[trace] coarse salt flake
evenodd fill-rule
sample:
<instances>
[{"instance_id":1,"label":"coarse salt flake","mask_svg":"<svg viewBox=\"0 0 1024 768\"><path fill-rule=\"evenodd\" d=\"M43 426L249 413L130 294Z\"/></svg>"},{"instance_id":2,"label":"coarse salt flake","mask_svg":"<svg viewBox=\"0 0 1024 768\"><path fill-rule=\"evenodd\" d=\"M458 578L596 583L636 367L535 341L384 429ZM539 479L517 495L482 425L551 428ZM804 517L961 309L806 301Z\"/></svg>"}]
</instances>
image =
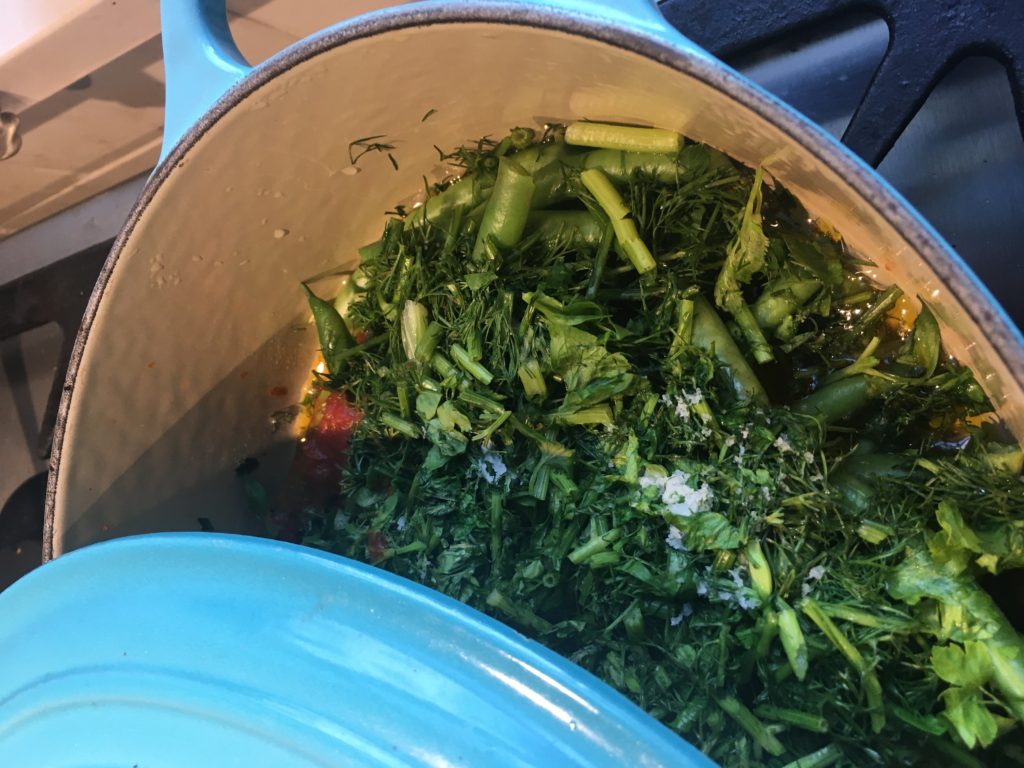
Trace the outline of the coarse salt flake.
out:
<instances>
[{"instance_id":1,"label":"coarse salt flake","mask_svg":"<svg viewBox=\"0 0 1024 768\"><path fill-rule=\"evenodd\" d=\"M742 594L737 594L737 601L740 607L745 610L750 610L759 606L759 602L752 597Z\"/></svg>"},{"instance_id":2,"label":"coarse salt flake","mask_svg":"<svg viewBox=\"0 0 1024 768\"><path fill-rule=\"evenodd\" d=\"M489 483L494 484L498 482L507 472L507 467L500 455L486 451L478 462L477 468L482 478Z\"/></svg>"},{"instance_id":3,"label":"coarse salt flake","mask_svg":"<svg viewBox=\"0 0 1024 768\"><path fill-rule=\"evenodd\" d=\"M792 446L789 442L784 436L780 435L776 439L773 444L780 452L780 453L784 453L793 450Z\"/></svg>"},{"instance_id":4,"label":"coarse salt flake","mask_svg":"<svg viewBox=\"0 0 1024 768\"><path fill-rule=\"evenodd\" d=\"M733 458L734 461L738 466L743 464L743 458L746 451L746 447L741 444L736 455Z\"/></svg>"},{"instance_id":5,"label":"coarse salt flake","mask_svg":"<svg viewBox=\"0 0 1024 768\"><path fill-rule=\"evenodd\" d=\"M687 551L687 547L683 544L683 533L676 527L670 525L668 534L665 540L670 547L679 551Z\"/></svg>"},{"instance_id":6,"label":"coarse salt flake","mask_svg":"<svg viewBox=\"0 0 1024 768\"><path fill-rule=\"evenodd\" d=\"M690 604L688 603L683 605L679 613L669 619L671 626L677 626L686 618L693 614L693 610Z\"/></svg>"},{"instance_id":7,"label":"coarse salt flake","mask_svg":"<svg viewBox=\"0 0 1024 768\"><path fill-rule=\"evenodd\" d=\"M682 419L688 419L690 415L688 406L682 397L676 399L675 412L676 416Z\"/></svg>"},{"instance_id":8,"label":"coarse salt flake","mask_svg":"<svg viewBox=\"0 0 1024 768\"><path fill-rule=\"evenodd\" d=\"M738 566L729 570L728 573L736 587L740 587L744 586L742 575L742 568Z\"/></svg>"},{"instance_id":9,"label":"coarse salt flake","mask_svg":"<svg viewBox=\"0 0 1024 768\"><path fill-rule=\"evenodd\" d=\"M667 477L655 475L648 472L639 479L639 484L642 489L654 486L660 490L661 500L668 508L670 513L683 517L687 517L699 512L705 511L712 504L714 496L710 486L706 483L701 483L696 489L690 486L691 476L682 470L677 470Z\"/></svg>"},{"instance_id":10,"label":"coarse salt flake","mask_svg":"<svg viewBox=\"0 0 1024 768\"><path fill-rule=\"evenodd\" d=\"M701 483L698 488L692 488L689 483L691 477L684 472L677 470L668 477L662 489L662 500L668 507L671 513L686 517L707 509L713 501L713 493L707 483Z\"/></svg>"}]
</instances>

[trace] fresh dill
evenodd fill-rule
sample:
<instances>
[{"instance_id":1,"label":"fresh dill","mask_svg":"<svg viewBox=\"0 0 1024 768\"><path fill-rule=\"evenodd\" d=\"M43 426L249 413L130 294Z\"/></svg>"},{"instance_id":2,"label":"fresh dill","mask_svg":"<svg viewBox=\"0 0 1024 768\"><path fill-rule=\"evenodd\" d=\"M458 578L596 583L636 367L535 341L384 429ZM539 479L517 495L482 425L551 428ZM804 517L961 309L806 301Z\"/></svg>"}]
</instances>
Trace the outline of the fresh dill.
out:
<instances>
[{"instance_id":1,"label":"fresh dill","mask_svg":"<svg viewBox=\"0 0 1024 768\"><path fill-rule=\"evenodd\" d=\"M359 160L367 154L372 152L385 153L393 166L397 171L398 167L397 162L391 153L396 148L394 144L386 141L377 141L380 139L387 139L385 134L370 136L364 137L351 141L348 146L348 155L350 163L354 166L358 164Z\"/></svg>"},{"instance_id":2,"label":"fresh dill","mask_svg":"<svg viewBox=\"0 0 1024 768\"><path fill-rule=\"evenodd\" d=\"M870 283L830 226L808 224L807 212L780 186L707 146L683 142L676 153L574 147L556 125L437 153L455 169L420 208L395 210L379 242L364 248L352 299L336 317L316 303L333 344L323 392L360 415L339 482L304 511L304 542L386 567L504 620L603 678L725 766L978 764L1012 760L1024 708L1024 642L980 583L1024 566L1024 453L1001 433L974 375L942 353L938 325L926 305L909 328L891 320L892 292ZM373 135L350 144L350 159L394 148ZM586 145L589 131L615 139L615 127L583 122L568 135ZM596 167L614 188L618 201L580 177ZM640 269L627 250L634 232L653 262ZM646 141L634 128L621 141Z\"/></svg>"}]
</instances>

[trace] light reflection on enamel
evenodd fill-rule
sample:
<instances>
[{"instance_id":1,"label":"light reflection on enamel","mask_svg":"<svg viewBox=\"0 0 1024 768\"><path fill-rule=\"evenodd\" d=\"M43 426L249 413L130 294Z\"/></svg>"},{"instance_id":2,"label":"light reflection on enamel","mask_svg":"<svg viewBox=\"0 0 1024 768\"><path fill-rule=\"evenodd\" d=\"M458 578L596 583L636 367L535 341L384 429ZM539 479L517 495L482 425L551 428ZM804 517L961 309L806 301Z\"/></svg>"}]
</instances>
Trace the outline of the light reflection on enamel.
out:
<instances>
[{"instance_id":1,"label":"light reflection on enamel","mask_svg":"<svg viewBox=\"0 0 1024 768\"><path fill-rule=\"evenodd\" d=\"M546 698L540 693L532 689L527 685L511 676L492 667L481 665L480 669L498 680L537 706L546 711L561 722L567 725L574 723L574 719L569 712Z\"/></svg>"},{"instance_id":2,"label":"light reflection on enamel","mask_svg":"<svg viewBox=\"0 0 1024 768\"><path fill-rule=\"evenodd\" d=\"M593 713L597 713L597 709L582 697L539 670L517 658L507 656L507 658L555 689L560 693L568 697L588 710Z\"/></svg>"}]
</instances>

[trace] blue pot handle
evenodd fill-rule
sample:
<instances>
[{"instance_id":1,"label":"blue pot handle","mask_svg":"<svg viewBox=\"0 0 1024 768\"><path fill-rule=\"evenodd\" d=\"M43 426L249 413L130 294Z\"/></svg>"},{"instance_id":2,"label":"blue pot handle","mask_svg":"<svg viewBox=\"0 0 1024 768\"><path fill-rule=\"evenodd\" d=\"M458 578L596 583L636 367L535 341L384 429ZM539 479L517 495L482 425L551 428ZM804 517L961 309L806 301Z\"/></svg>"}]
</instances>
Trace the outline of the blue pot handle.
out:
<instances>
[{"instance_id":1,"label":"blue pot handle","mask_svg":"<svg viewBox=\"0 0 1024 768\"><path fill-rule=\"evenodd\" d=\"M161 21L166 85L164 134L160 160L164 159L179 141L219 98L249 73L252 69L235 45L228 26L225 0L161 0ZM658 9L656 0L474 0L480 4L518 5L549 8L566 13L600 19L620 26L654 34L679 46L700 50L666 21Z\"/></svg>"},{"instance_id":2,"label":"blue pot handle","mask_svg":"<svg viewBox=\"0 0 1024 768\"><path fill-rule=\"evenodd\" d=\"M164 133L160 159L162 161L199 118L227 91L250 72L251 68L234 43L228 26L225 0L161 0L161 16L163 55L165 70L165 112Z\"/></svg>"}]
</instances>

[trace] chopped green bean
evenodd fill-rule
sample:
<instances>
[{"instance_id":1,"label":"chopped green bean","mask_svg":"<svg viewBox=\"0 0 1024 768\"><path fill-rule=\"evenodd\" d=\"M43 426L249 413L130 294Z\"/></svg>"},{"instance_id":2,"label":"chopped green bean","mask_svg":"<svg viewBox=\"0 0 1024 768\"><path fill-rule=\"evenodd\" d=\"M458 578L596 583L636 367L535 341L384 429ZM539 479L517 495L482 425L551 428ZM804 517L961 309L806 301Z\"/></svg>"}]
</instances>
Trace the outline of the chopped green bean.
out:
<instances>
[{"instance_id":1,"label":"chopped green bean","mask_svg":"<svg viewBox=\"0 0 1024 768\"><path fill-rule=\"evenodd\" d=\"M677 133L662 129L625 126L591 122L576 122L567 126L565 132L566 144L599 148L637 152L646 152L676 154L682 146L682 137Z\"/></svg>"},{"instance_id":2,"label":"chopped green bean","mask_svg":"<svg viewBox=\"0 0 1024 768\"><path fill-rule=\"evenodd\" d=\"M777 707L762 704L754 709L755 714L766 719L781 722L798 727L805 730L817 733L827 733L829 729L827 720L821 716L797 710Z\"/></svg>"},{"instance_id":3,"label":"chopped green bean","mask_svg":"<svg viewBox=\"0 0 1024 768\"><path fill-rule=\"evenodd\" d=\"M808 651L805 637L799 624L799 620L795 611L780 598L778 614L780 639L789 662L795 676L801 681L805 679L809 666Z\"/></svg>"},{"instance_id":4,"label":"chopped green bean","mask_svg":"<svg viewBox=\"0 0 1024 768\"><path fill-rule=\"evenodd\" d=\"M458 344L452 344L450 348L451 356L460 367L476 379L485 385L489 385L493 379L493 374L485 367L478 362L474 361L466 349Z\"/></svg>"},{"instance_id":5,"label":"chopped green bean","mask_svg":"<svg viewBox=\"0 0 1024 768\"><path fill-rule=\"evenodd\" d=\"M693 341L694 345L715 355L725 367L729 375L734 393L741 401L752 400L765 403L769 401L766 392L722 321L706 299L698 296L694 301L693 332Z\"/></svg>"},{"instance_id":6,"label":"chopped green bean","mask_svg":"<svg viewBox=\"0 0 1024 768\"><path fill-rule=\"evenodd\" d=\"M800 607L804 614L814 622L822 632L847 659L857 671L864 672L867 667L862 655L849 641L843 633L824 612L813 598L807 597L800 602Z\"/></svg>"},{"instance_id":7,"label":"chopped green bean","mask_svg":"<svg viewBox=\"0 0 1024 768\"><path fill-rule=\"evenodd\" d=\"M822 285L820 281L812 279L787 279L774 284L769 284L754 304L752 309L757 322L762 328L769 329L777 328L821 289Z\"/></svg>"},{"instance_id":8,"label":"chopped green bean","mask_svg":"<svg viewBox=\"0 0 1024 768\"><path fill-rule=\"evenodd\" d=\"M624 250L638 273L643 274L656 270L657 265L649 250L640 237L630 213L619 194L604 174L595 168L581 171L580 177L581 181L609 217L618 242Z\"/></svg>"},{"instance_id":9,"label":"chopped green bean","mask_svg":"<svg viewBox=\"0 0 1024 768\"><path fill-rule=\"evenodd\" d=\"M533 211L527 219L526 232L538 238L550 247L559 244L576 248L597 246L600 242L605 228L602 222L588 211Z\"/></svg>"},{"instance_id":10,"label":"chopped green bean","mask_svg":"<svg viewBox=\"0 0 1024 768\"><path fill-rule=\"evenodd\" d=\"M812 416L824 425L834 424L852 415L868 404L874 398L880 396L893 387L884 378L860 374L844 378L820 388L796 403L793 407L796 412Z\"/></svg>"},{"instance_id":11,"label":"chopped green bean","mask_svg":"<svg viewBox=\"0 0 1024 768\"><path fill-rule=\"evenodd\" d=\"M472 255L473 261L494 260L497 255L495 248L510 248L517 244L523 234L531 206L534 188L532 176L524 167L510 157L502 157L499 162L497 177L481 221Z\"/></svg>"},{"instance_id":12,"label":"chopped green bean","mask_svg":"<svg viewBox=\"0 0 1024 768\"><path fill-rule=\"evenodd\" d=\"M598 553L603 552L616 541L618 540L622 533L620 529L612 529L605 533L592 538L587 542L569 553L567 557L573 564L578 565L585 562Z\"/></svg>"},{"instance_id":13,"label":"chopped green bean","mask_svg":"<svg viewBox=\"0 0 1024 768\"><path fill-rule=\"evenodd\" d=\"M422 434L420 429L414 424L406 420L395 414L385 412L380 415L382 423L407 437L414 439L420 438Z\"/></svg>"},{"instance_id":14,"label":"chopped green bean","mask_svg":"<svg viewBox=\"0 0 1024 768\"><path fill-rule=\"evenodd\" d=\"M826 768L837 762L843 755L835 744L830 744L802 757L788 763L783 766L783 768Z\"/></svg>"},{"instance_id":15,"label":"chopped green bean","mask_svg":"<svg viewBox=\"0 0 1024 768\"><path fill-rule=\"evenodd\" d=\"M746 731L762 749L772 755L777 756L781 755L785 752L785 748L782 744L753 713L734 697L728 696L726 697L716 697L715 702Z\"/></svg>"}]
</instances>

